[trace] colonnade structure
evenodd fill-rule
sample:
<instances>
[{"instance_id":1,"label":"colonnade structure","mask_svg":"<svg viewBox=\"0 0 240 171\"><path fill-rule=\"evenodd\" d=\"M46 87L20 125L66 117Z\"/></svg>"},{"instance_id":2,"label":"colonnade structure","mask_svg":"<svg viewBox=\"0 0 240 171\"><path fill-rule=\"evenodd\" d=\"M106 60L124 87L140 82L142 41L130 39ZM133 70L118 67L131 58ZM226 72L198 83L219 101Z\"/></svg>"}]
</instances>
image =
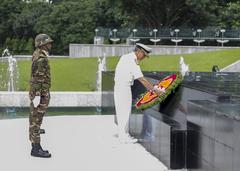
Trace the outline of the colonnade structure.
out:
<instances>
[{"instance_id":1,"label":"colonnade structure","mask_svg":"<svg viewBox=\"0 0 240 171\"><path fill-rule=\"evenodd\" d=\"M176 46L181 45L185 45L208 46L208 45L215 46L227 46L229 45L234 46L239 44L240 40L240 29L228 29L217 27L209 27L205 28L155 28L151 29L141 28L140 29L134 28L133 29L127 28L114 29L108 28L96 28L95 31L94 44L103 44L103 39L108 39L110 43L115 44L123 43L130 44L134 44L138 42L147 42L147 44L151 44L156 45L160 44L162 45L166 44L167 45L171 45L171 44Z\"/></svg>"}]
</instances>

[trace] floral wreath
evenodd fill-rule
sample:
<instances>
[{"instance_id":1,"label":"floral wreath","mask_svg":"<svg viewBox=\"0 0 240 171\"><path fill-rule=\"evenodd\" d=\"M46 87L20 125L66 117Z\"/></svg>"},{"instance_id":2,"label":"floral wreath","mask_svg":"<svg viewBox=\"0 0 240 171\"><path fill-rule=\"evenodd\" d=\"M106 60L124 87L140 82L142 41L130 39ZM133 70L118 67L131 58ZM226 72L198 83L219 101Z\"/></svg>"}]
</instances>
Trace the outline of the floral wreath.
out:
<instances>
[{"instance_id":1,"label":"floral wreath","mask_svg":"<svg viewBox=\"0 0 240 171\"><path fill-rule=\"evenodd\" d=\"M183 79L182 75L180 73L176 73L166 77L157 84L157 87L160 89L166 91L159 96L153 91L151 90L145 93L140 95L140 97L137 101L135 105L136 108L139 109L143 110L147 108L151 107L158 103L162 103L168 96L170 94L175 91L176 88L182 83Z\"/></svg>"}]
</instances>

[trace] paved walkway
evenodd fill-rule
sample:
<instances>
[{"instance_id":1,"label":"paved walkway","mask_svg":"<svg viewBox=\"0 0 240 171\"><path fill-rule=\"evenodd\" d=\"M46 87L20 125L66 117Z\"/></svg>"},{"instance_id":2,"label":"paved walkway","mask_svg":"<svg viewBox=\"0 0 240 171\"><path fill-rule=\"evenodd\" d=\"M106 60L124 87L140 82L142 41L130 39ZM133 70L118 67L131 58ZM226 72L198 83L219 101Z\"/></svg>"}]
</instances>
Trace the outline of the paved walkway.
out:
<instances>
[{"instance_id":1,"label":"paved walkway","mask_svg":"<svg viewBox=\"0 0 240 171\"><path fill-rule=\"evenodd\" d=\"M113 123L113 116L100 116L93 115L91 116L65 116L45 117L44 120L43 126L46 130L46 134L42 136L42 146L50 151L53 156L49 159L36 158L30 156L30 144L28 140L28 119L20 119L0 120L0 171L31 171L29 170L37 171L128 171L165 171L166 167L156 158L149 153L139 144L131 144L123 145L119 143L116 134L116 127Z\"/></svg>"}]
</instances>

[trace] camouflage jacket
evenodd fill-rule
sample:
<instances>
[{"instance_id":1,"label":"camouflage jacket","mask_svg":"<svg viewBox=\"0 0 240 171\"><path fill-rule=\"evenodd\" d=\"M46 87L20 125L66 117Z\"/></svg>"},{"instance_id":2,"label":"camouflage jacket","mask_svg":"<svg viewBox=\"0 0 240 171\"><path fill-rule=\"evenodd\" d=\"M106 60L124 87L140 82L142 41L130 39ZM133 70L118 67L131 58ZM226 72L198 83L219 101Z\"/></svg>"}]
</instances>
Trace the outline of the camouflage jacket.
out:
<instances>
[{"instance_id":1,"label":"camouflage jacket","mask_svg":"<svg viewBox=\"0 0 240 171\"><path fill-rule=\"evenodd\" d=\"M49 89L51 86L51 81L50 68L48 60L48 52L37 48L34 52L32 58L31 76L30 85L32 88L39 89Z\"/></svg>"}]
</instances>

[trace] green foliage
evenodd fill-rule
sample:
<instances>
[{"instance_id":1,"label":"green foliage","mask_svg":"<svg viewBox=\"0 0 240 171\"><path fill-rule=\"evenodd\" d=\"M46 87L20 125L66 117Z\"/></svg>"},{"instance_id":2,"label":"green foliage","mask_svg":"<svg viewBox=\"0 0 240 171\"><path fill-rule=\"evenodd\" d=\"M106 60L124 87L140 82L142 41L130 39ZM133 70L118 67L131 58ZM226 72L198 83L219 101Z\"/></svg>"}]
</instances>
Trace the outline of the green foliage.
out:
<instances>
[{"instance_id":1,"label":"green foliage","mask_svg":"<svg viewBox=\"0 0 240 171\"><path fill-rule=\"evenodd\" d=\"M23 38L22 39L16 38L12 38L14 39L7 38L5 42L4 47L3 49L8 48L12 54L31 54L33 51L33 39L31 38L28 39L28 42L27 40Z\"/></svg>"},{"instance_id":2,"label":"green foliage","mask_svg":"<svg viewBox=\"0 0 240 171\"><path fill-rule=\"evenodd\" d=\"M3 45L6 39L15 36L13 29L13 24L16 18L15 14L19 13L21 11L22 3L23 5L22 1L18 0L1 0L0 3L0 37L1 37L0 41L0 45Z\"/></svg>"},{"instance_id":3,"label":"green foliage","mask_svg":"<svg viewBox=\"0 0 240 171\"><path fill-rule=\"evenodd\" d=\"M27 43L26 39L22 38L22 40L21 38L18 45L19 51L18 49L19 54L24 53L26 54L25 51L26 48L24 47L28 44Z\"/></svg>"},{"instance_id":4,"label":"green foliage","mask_svg":"<svg viewBox=\"0 0 240 171\"><path fill-rule=\"evenodd\" d=\"M102 26L111 28L128 27L130 22L132 24L133 24L136 17L129 16L126 12L123 11L120 3L119 2L119 1L104 0L100 0L96 2L96 8L97 12L96 25L98 26Z\"/></svg>"},{"instance_id":5,"label":"green foliage","mask_svg":"<svg viewBox=\"0 0 240 171\"><path fill-rule=\"evenodd\" d=\"M4 47L5 48L11 48L13 46L12 43L11 39L8 37L5 42Z\"/></svg>"},{"instance_id":6,"label":"green foliage","mask_svg":"<svg viewBox=\"0 0 240 171\"><path fill-rule=\"evenodd\" d=\"M221 11L222 15L221 15L222 17L220 23L221 26L227 28L236 28L234 29L240 28L240 2L232 2L228 3L225 9Z\"/></svg>"},{"instance_id":7,"label":"green foliage","mask_svg":"<svg viewBox=\"0 0 240 171\"><path fill-rule=\"evenodd\" d=\"M146 0L123 0L117 1L109 0L112 5L113 3L113 6L117 6L122 10L122 14L125 14L129 19L132 18L132 21L128 20L127 26L129 27L140 26L148 27L157 28L164 26L169 27L179 25L181 26L185 21L187 16L188 10L184 0L178 0L176 4L176 0L156 0L152 1Z\"/></svg>"},{"instance_id":8,"label":"green foliage","mask_svg":"<svg viewBox=\"0 0 240 171\"><path fill-rule=\"evenodd\" d=\"M36 33L37 33L35 29L34 31L34 28L38 21L40 16L44 15L48 15L52 9L52 8L51 4L39 2L38 1L34 1L31 3L25 3L20 13L16 13L15 16L16 16L13 25L13 30L16 35L16 36L22 38L23 36L26 40L26 38L35 37Z\"/></svg>"},{"instance_id":9,"label":"green foliage","mask_svg":"<svg viewBox=\"0 0 240 171\"><path fill-rule=\"evenodd\" d=\"M20 0L0 0L0 48L9 47L14 50L14 53L23 54L32 52L30 45L29 38L34 39L37 34L42 33L48 34L54 39L53 54L57 54L61 55L68 54L69 43L93 43L94 29L98 27L120 28L131 29L134 27L139 28L153 28L186 27L191 28L196 27L204 28L210 26L218 26L228 28L239 29L240 25L240 0L165 0L113 0L53 0L53 4L34 0L30 4Z\"/></svg>"},{"instance_id":10,"label":"green foliage","mask_svg":"<svg viewBox=\"0 0 240 171\"><path fill-rule=\"evenodd\" d=\"M200 27L207 26L216 26L217 24L217 20L220 8L218 0L205 0L201 1L197 0L186 0L187 5L191 8L191 12L189 16L187 16L191 18L192 25L196 27L196 26Z\"/></svg>"},{"instance_id":11,"label":"green foliage","mask_svg":"<svg viewBox=\"0 0 240 171\"><path fill-rule=\"evenodd\" d=\"M29 38L27 43L25 47L25 50L26 54L32 54L34 49L33 50L34 44L34 42L32 38Z\"/></svg>"},{"instance_id":12,"label":"green foliage","mask_svg":"<svg viewBox=\"0 0 240 171\"><path fill-rule=\"evenodd\" d=\"M13 54L14 53L18 53L19 50L20 40L17 38L13 39L12 40L12 45L13 43L12 49Z\"/></svg>"},{"instance_id":13,"label":"green foliage","mask_svg":"<svg viewBox=\"0 0 240 171\"><path fill-rule=\"evenodd\" d=\"M41 32L48 33L54 40L54 49L53 49L55 53L60 54L66 53L68 49L69 43L90 43L94 35L93 31L95 27L95 22L96 14L94 6L96 1L87 1L81 0L76 2L68 1L63 3L59 3L54 6L53 11L49 14L43 15L39 18L38 22L35 26L36 32Z\"/></svg>"}]
</instances>

